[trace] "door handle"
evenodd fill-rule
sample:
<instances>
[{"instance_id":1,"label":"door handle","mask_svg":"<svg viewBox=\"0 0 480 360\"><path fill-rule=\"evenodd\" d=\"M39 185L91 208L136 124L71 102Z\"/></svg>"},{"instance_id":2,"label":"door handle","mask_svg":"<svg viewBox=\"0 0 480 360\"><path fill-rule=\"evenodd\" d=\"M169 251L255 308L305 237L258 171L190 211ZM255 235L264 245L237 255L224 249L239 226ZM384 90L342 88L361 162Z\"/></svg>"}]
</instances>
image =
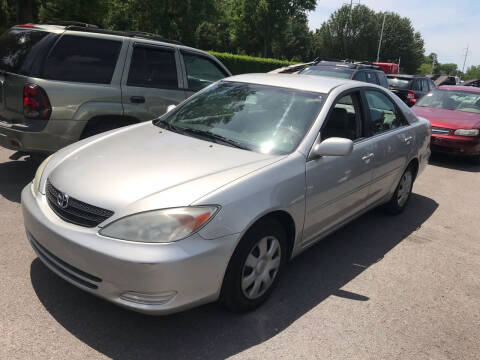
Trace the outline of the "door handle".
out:
<instances>
[{"instance_id":1,"label":"door handle","mask_svg":"<svg viewBox=\"0 0 480 360\"><path fill-rule=\"evenodd\" d=\"M409 142L412 140L413 140L413 136L408 136L410 137L406 137L404 140L404 142L408 143Z\"/></svg>"},{"instance_id":2,"label":"door handle","mask_svg":"<svg viewBox=\"0 0 480 360\"><path fill-rule=\"evenodd\" d=\"M145 97L141 96L131 96L130 99L131 102L134 103L145 103Z\"/></svg>"},{"instance_id":3,"label":"door handle","mask_svg":"<svg viewBox=\"0 0 480 360\"><path fill-rule=\"evenodd\" d=\"M370 153L362 157L362 160L368 163L373 156L374 158L374 153Z\"/></svg>"}]
</instances>

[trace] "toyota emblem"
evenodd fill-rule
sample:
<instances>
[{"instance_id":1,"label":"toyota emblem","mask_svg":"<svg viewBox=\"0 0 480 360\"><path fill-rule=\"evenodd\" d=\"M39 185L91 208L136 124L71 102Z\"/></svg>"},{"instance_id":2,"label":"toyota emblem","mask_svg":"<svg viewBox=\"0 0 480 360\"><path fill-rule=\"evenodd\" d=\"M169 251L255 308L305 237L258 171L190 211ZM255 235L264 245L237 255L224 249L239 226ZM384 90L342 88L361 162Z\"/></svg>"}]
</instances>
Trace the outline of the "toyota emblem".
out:
<instances>
[{"instance_id":1,"label":"toyota emblem","mask_svg":"<svg viewBox=\"0 0 480 360\"><path fill-rule=\"evenodd\" d=\"M64 209L65 208L68 206L69 201L69 197L68 195L63 193L59 193L57 196L56 201L58 206Z\"/></svg>"}]
</instances>

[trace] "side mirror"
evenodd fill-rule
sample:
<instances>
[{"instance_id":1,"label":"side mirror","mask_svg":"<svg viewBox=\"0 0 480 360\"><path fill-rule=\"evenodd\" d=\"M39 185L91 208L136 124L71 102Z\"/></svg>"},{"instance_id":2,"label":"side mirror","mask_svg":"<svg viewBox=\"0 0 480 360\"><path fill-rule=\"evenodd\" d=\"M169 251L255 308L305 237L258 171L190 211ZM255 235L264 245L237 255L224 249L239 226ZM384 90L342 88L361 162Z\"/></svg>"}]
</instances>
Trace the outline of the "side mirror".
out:
<instances>
[{"instance_id":1,"label":"side mirror","mask_svg":"<svg viewBox=\"0 0 480 360\"><path fill-rule=\"evenodd\" d=\"M313 159L318 158L322 156L345 156L351 154L353 147L353 141L346 138L333 137L325 139L324 141L315 144L312 149L308 158Z\"/></svg>"},{"instance_id":2,"label":"side mirror","mask_svg":"<svg viewBox=\"0 0 480 360\"><path fill-rule=\"evenodd\" d=\"M172 104L168 106L166 111L167 113L174 109L174 108L177 106Z\"/></svg>"}]
</instances>

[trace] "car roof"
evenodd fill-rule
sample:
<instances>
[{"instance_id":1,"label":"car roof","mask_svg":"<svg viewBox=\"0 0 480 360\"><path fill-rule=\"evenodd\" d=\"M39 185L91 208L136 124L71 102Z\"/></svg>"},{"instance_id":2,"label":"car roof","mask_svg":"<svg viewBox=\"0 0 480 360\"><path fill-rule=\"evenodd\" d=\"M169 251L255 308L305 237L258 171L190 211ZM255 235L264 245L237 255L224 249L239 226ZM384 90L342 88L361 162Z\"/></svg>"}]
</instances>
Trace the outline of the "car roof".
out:
<instances>
[{"instance_id":1,"label":"car roof","mask_svg":"<svg viewBox=\"0 0 480 360\"><path fill-rule=\"evenodd\" d=\"M380 67L376 65L366 62L362 62L346 61L348 60L342 61L330 61L322 60L309 65L311 67L320 67L325 66L332 67L336 67L354 70L365 70L382 71Z\"/></svg>"},{"instance_id":2,"label":"car roof","mask_svg":"<svg viewBox=\"0 0 480 360\"><path fill-rule=\"evenodd\" d=\"M387 77L392 78L404 78L408 79L419 78L425 78L427 77L418 75L402 74L387 74Z\"/></svg>"},{"instance_id":3,"label":"car roof","mask_svg":"<svg viewBox=\"0 0 480 360\"><path fill-rule=\"evenodd\" d=\"M339 86L347 84L366 86L370 84L347 79L345 79L312 75L292 74L259 73L254 74L246 74L238 75L223 79L223 81L240 82L272 86L308 91L323 93L328 93L333 89Z\"/></svg>"},{"instance_id":4,"label":"car roof","mask_svg":"<svg viewBox=\"0 0 480 360\"><path fill-rule=\"evenodd\" d=\"M480 88L470 86L452 85L443 85L439 87L438 88L438 89L443 90L451 90L460 91L471 92L480 93Z\"/></svg>"}]
</instances>

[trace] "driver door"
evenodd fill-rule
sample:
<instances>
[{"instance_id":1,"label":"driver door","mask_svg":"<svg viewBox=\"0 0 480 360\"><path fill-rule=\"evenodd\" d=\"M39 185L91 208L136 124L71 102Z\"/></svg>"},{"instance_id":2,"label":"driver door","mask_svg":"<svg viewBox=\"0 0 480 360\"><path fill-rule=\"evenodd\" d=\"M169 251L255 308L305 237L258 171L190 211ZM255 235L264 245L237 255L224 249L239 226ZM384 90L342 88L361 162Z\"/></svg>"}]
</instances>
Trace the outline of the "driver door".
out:
<instances>
[{"instance_id":1,"label":"driver door","mask_svg":"<svg viewBox=\"0 0 480 360\"><path fill-rule=\"evenodd\" d=\"M306 161L306 214L304 228L303 243L310 243L339 224L363 210L365 206L369 192L369 186L373 175L372 161L374 156L373 151L372 140L363 136L363 129L364 109L362 109L359 91L343 93L337 99L321 129L319 136L322 141L329 137L340 137L349 138L355 143L351 155L343 156L326 156L313 160Z\"/></svg>"}]
</instances>

